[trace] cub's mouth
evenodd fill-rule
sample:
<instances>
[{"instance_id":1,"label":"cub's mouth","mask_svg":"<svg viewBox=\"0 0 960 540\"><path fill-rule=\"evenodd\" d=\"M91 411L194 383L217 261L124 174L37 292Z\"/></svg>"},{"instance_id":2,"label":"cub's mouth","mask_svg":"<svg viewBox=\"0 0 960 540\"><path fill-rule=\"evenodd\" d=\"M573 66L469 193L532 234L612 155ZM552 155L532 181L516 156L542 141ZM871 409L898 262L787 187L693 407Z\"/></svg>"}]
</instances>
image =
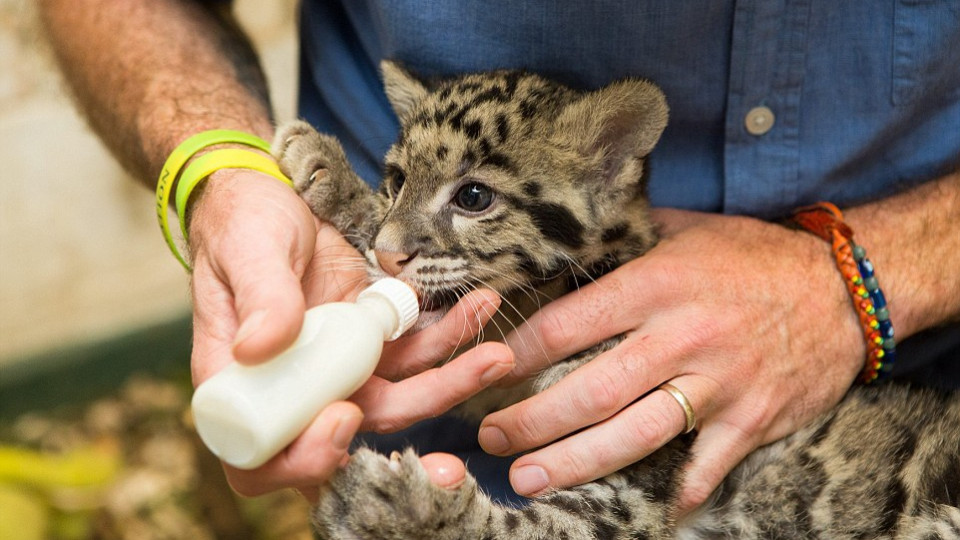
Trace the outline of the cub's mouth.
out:
<instances>
[{"instance_id":1,"label":"cub's mouth","mask_svg":"<svg viewBox=\"0 0 960 540\"><path fill-rule=\"evenodd\" d=\"M452 308L467 291L449 290L437 290L425 291L414 285L414 288L418 295L421 312L441 310L445 312Z\"/></svg>"},{"instance_id":2,"label":"cub's mouth","mask_svg":"<svg viewBox=\"0 0 960 540\"><path fill-rule=\"evenodd\" d=\"M447 289L425 288L419 283L408 283L415 291L419 300L420 313L417 322L412 330L413 334L439 321L459 300L463 296L471 290L465 287L455 289Z\"/></svg>"}]
</instances>

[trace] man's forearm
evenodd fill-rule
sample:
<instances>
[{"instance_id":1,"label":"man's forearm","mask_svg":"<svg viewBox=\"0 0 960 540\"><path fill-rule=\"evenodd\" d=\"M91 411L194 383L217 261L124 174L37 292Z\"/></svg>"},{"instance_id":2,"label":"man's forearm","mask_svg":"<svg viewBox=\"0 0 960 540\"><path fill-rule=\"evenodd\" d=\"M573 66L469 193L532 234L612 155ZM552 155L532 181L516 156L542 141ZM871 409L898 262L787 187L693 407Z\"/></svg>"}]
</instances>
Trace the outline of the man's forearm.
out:
<instances>
[{"instance_id":1,"label":"man's forearm","mask_svg":"<svg viewBox=\"0 0 960 540\"><path fill-rule=\"evenodd\" d=\"M875 264L879 281L889 302L891 315L899 339L931 327L960 319L960 173L955 173L884 200L849 209L845 212L848 221L856 232L855 239L867 248L869 257Z\"/></svg>"},{"instance_id":2,"label":"man's forearm","mask_svg":"<svg viewBox=\"0 0 960 540\"><path fill-rule=\"evenodd\" d=\"M166 157L175 146L190 135L207 129L222 128L238 129L269 137L272 132L269 101L263 76L251 47L229 16L195 2L175 0L40 0L41 16L62 69L90 123L122 164L135 176L152 187Z\"/></svg>"}]
</instances>

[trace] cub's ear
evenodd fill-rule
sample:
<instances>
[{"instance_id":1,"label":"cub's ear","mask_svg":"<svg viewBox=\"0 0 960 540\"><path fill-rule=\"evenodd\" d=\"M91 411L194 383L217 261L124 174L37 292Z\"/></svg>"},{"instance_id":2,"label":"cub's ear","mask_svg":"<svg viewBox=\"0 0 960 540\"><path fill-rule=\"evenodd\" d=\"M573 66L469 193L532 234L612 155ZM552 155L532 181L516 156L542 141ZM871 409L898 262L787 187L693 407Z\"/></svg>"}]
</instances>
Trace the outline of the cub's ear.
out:
<instances>
[{"instance_id":1,"label":"cub's ear","mask_svg":"<svg viewBox=\"0 0 960 540\"><path fill-rule=\"evenodd\" d=\"M425 97L429 92L427 88L423 83L397 63L389 60L383 60L380 65L386 94L391 105L401 122L407 121L415 105Z\"/></svg>"},{"instance_id":2,"label":"cub's ear","mask_svg":"<svg viewBox=\"0 0 960 540\"><path fill-rule=\"evenodd\" d=\"M668 107L663 92L653 83L637 79L629 79L613 83L603 88L586 94L578 100L565 107L558 117L554 134L564 146L575 149L586 157L599 160L606 180L616 182L623 175L627 175L622 181L636 183L642 169L642 158L651 152L666 126L668 117Z\"/></svg>"}]
</instances>

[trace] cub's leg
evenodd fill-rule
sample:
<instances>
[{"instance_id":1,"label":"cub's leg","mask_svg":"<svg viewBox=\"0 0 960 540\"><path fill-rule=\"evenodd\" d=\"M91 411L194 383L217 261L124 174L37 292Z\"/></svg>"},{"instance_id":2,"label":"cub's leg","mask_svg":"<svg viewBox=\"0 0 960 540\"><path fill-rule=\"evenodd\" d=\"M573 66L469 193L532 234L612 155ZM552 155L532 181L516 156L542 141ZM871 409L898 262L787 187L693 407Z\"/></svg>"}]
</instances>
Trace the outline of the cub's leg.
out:
<instances>
[{"instance_id":1,"label":"cub's leg","mask_svg":"<svg viewBox=\"0 0 960 540\"><path fill-rule=\"evenodd\" d=\"M379 222L384 209L379 199L365 182L356 175L349 163L342 147L335 137L318 133L312 126L302 121L292 121L281 126L277 131L272 150L282 172L293 180L295 188L316 216L332 223L353 245L364 252L370 240L371 228Z\"/></svg>"},{"instance_id":2,"label":"cub's leg","mask_svg":"<svg viewBox=\"0 0 960 540\"><path fill-rule=\"evenodd\" d=\"M464 483L456 489L439 488L431 483L416 454L412 450L386 458L369 450L359 450L322 491L313 519L320 537L331 540L416 540L420 539L533 540L564 538L571 540L591 540L664 539L674 537L672 514L681 466L687 458L690 440L678 440L641 462L595 482L565 490L556 491L538 498L525 508L519 509L497 505L479 490L475 480L468 474Z\"/></svg>"}]
</instances>

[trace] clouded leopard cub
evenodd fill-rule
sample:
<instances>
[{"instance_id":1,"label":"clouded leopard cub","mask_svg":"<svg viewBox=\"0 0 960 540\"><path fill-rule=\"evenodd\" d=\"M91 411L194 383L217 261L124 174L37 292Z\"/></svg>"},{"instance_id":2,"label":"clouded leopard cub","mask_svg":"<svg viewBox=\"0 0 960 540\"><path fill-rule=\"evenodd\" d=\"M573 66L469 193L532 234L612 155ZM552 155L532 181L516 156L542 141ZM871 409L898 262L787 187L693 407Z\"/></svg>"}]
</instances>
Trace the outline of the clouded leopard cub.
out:
<instances>
[{"instance_id":1,"label":"clouded leopard cub","mask_svg":"<svg viewBox=\"0 0 960 540\"><path fill-rule=\"evenodd\" d=\"M644 161L667 124L667 107L661 91L648 82L627 79L591 93L578 92L532 74L509 70L469 75L425 85L395 64L383 64L386 92L402 124L400 138L385 157L386 177L376 195L352 171L338 142L299 121L281 128L274 147L279 162L315 213L333 223L368 257L371 275L393 274L416 287L425 312L443 313L468 290L480 286L497 289L521 311L532 310L532 288L552 299L574 286L577 278L593 278L646 251L656 242L642 191ZM456 491L432 487L413 452L388 458L359 450L325 490L314 516L321 537L333 539L568 539L715 538L960 538L960 397L888 386L854 389L836 409L797 434L753 453L732 473L705 508L678 525L672 509L692 436L680 437L646 459L595 482L539 497L522 510L492 504L471 477ZM539 391L614 344L614 339L549 368L525 392ZM498 400L523 398L498 395L474 409L481 414Z\"/></svg>"}]
</instances>

